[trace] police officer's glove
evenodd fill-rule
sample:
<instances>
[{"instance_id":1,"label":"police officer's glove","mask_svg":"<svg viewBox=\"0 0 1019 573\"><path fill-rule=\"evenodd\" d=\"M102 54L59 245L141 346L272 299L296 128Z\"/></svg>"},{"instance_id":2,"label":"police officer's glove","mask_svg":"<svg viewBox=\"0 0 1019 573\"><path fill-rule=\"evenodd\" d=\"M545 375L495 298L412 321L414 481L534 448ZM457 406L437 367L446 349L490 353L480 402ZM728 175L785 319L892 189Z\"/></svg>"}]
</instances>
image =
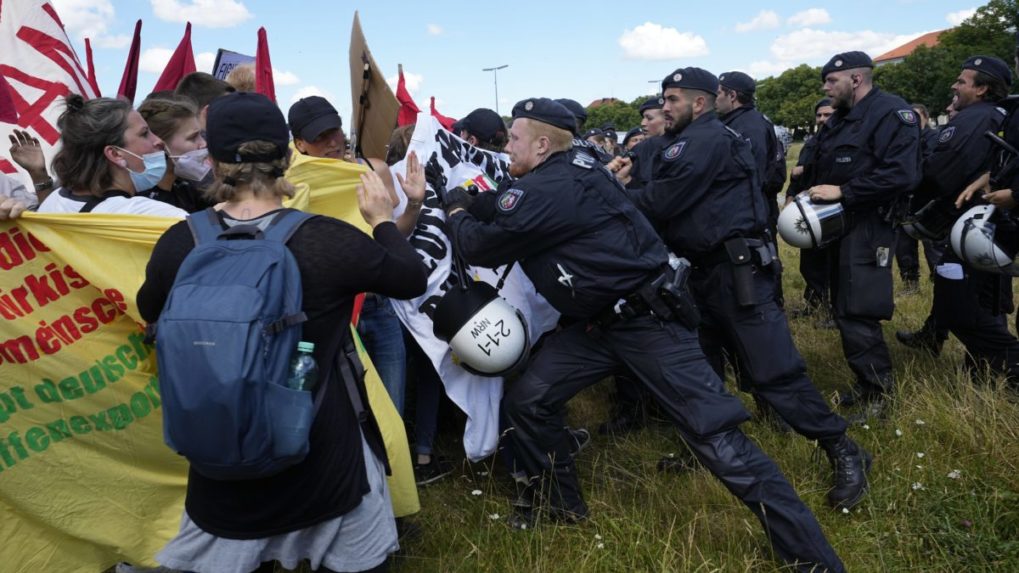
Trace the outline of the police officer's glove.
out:
<instances>
[{"instance_id":1,"label":"police officer's glove","mask_svg":"<svg viewBox=\"0 0 1019 573\"><path fill-rule=\"evenodd\" d=\"M473 194L462 187L458 186L443 193L442 199L444 211L447 215L456 209L460 209L469 210L475 199L476 193L476 187Z\"/></svg>"}]
</instances>

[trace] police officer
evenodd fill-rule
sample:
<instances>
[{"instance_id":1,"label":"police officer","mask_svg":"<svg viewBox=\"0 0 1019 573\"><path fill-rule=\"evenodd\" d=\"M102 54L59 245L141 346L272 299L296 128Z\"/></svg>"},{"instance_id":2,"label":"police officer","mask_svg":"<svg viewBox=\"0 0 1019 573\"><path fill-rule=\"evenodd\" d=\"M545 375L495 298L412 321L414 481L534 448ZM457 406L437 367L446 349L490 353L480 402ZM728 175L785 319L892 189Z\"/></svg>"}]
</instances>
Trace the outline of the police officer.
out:
<instances>
[{"instance_id":1,"label":"police officer","mask_svg":"<svg viewBox=\"0 0 1019 573\"><path fill-rule=\"evenodd\" d=\"M836 322L841 334L843 351L858 382L843 404L867 404L860 416L881 411L884 396L893 390L894 380L889 352L882 333L880 321L890 319L894 310L891 264L894 243L893 208L900 196L912 190L919 182L921 174L919 123L915 113L901 98L884 92L873 85L873 62L866 53L855 51L835 55L821 68L823 86L836 111L818 133L815 160L805 166L804 180L812 200L820 202L841 202L850 219L847 235L829 246L832 296Z\"/></svg>"},{"instance_id":2,"label":"police officer","mask_svg":"<svg viewBox=\"0 0 1019 573\"><path fill-rule=\"evenodd\" d=\"M563 422L565 403L578 392L625 365L649 388L672 418L700 461L760 518L779 557L805 571L815 567L839 572L844 569L813 517L775 465L737 427L749 417L737 398L727 393L700 350L689 306L670 267L664 244L611 175L593 156L572 145L573 116L563 106L542 97L521 101L513 108L510 135L511 174L519 179L498 189L496 208L488 220L478 219L468 210L471 198L455 190L445 198L448 230L458 254L471 264L494 266L518 261L537 289L571 324L548 336L523 373L505 393L503 409L513 429L507 433L519 460L532 478L532 490L547 503L552 517L571 522L588 517ZM512 522L529 524L535 516L533 507L520 507Z\"/></svg>"},{"instance_id":3,"label":"police officer","mask_svg":"<svg viewBox=\"0 0 1019 573\"><path fill-rule=\"evenodd\" d=\"M593 155L603 164L607 164L613 160L614 156L606 152L601 145L592 142L587 139L589 131L584 129L588 116L586 109L578 102L574 100L566 98L560 98L555 101L569 110L574 117L575 122L573 145L584 150L589 154ZM601 130L595 129L591 132L600 132ZM590 135L597 135L597 133L593 133Z\"/></svg>"},{"instance_id":4,"label":"police officer","mask_svg":"<svg viewBox=\"0 0 1019 573\"><path fill-rule=\"evenodd\" d=\"M899 338L909 346L940 349L942 339L933 327L949 329L967 348L966 363L971 368L986 365L1005 374L1013 384L1019 383L1019 340L1009 332L1005 316L1013 310L1011 277L978 271L965 264L952 249L946 249L936 271L933 307L934 319L918 332ZM991 169L997 149L984 133L998 133L1006 117L997 104L1006 97L1013 75L1005 62L993 56L974 56L965 61L952 89L956 96L955 107L959 112L941 131L934 152L925 160L923 181L914 193L920 205L936 197L950 201L959 191Z\"/></svg>"},{"instance_id":5,"label":"police officer","mask_svg":"<svg viewBox=\"0 0 1019 573\"><path fill-rule=\"evenodd\" d=\"M701 68L682 68L663 79L664 110L671 139L660 154L653 181L643 189L627 191L634 202L664 234L666 245L676 254L687 258L694 264L690 284L702 316L700 332L701 346L719 377L723 376L723 358L727 355L736 367L740 378L749 382L755 395L774 410L799 433L818 442L828 454L836 476L827 500L836 508L851 507L860 501L865 493L870 456L846 436L846 421L832 412L806 374L806 365L795 347L784 314L775 301L773 246L766 237L768 211L758 185L758 172L748 141L721 123L715 112L718 79Z\"/></svg>"},{"instance_id":6,"label":"police officer","mask_svg":"<svg viewBox=\"0 0 1019 573\"><path fill-rule=\"evenodd\" d=\"M665 120L662 108L664 101L661 96L656 95L646 99L639 108L641 116L641 127L646 136L644 141L637 145L626 158L620 158L610 165L610 169L615 169L619 179L628 188L641 188L652 179L654 159L658 154L666 140L664 136L665 126Z\"/></svg>"},{"instance_id":7,"label":"police officer","mask_svg":"<svg viewBox=\"0 0 1019 573\"><path fill-rule=\"evenodd\" d=\"M759 179L769 212L769 228L772 238L776 237L775 227L779 212L777 197L785 183L786 177L785 152L775 133L774 125L755 107L754 96L756 89L756 81L744 72L732 71L721 74L718 78L719 86L716 101L716 109L723 124L737 132L749 141L759 174Z\"/></svg>"},{"instance_id":8,"label":"police officer","mask_svg":"<svg viewBox=\"0 0 1019 573\"><path fill-rule=\"evenodd\" d=\"M828 252L824 249L800 249L799 269L805 283L803 295L805 307L792 311L794 316L811 316L821 311L826 315L830 310ZM791 172L786 192L785 205L789 205L799 193L805 190L803 176L804 166L813 162L816 151L817 136L806 138L799 155L797 164ZM834 113L830 98L822 98L814 105L815 121L815 128L820 129Z\"/></svg>"}]
</instances>

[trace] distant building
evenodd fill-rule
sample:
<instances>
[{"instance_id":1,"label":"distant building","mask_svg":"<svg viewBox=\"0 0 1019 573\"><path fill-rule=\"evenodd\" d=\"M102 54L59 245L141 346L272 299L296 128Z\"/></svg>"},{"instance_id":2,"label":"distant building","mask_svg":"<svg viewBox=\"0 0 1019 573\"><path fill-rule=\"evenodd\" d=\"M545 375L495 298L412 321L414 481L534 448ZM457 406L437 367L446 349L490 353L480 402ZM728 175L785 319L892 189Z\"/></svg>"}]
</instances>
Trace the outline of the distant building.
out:
<instances>
[{"instance_id":1,"label":"distant building","mask_svg":"<svg viewBox=\"0 0 1019 573\"><path fill-rule=\"evenodd\" d=\"M591 102L587 107L587 109L593 109L605 105L617 103L626 103L616 98L611 97L607 98L600 98Z\"/></svg>"},{"instance_id":2,"label":"distant building","mask_svg":"<svg viewBox=\"0 0 1019 573\"><path fill-rule=\"evenodd\" d=\"M883 54L873 59L876 66L881 66L886 64L902 62L905 58L913 53L921 45L930 48L937 46L941 35L948 30L941 30L925 34L909 42Z\"/></svg>"}]
</instances>

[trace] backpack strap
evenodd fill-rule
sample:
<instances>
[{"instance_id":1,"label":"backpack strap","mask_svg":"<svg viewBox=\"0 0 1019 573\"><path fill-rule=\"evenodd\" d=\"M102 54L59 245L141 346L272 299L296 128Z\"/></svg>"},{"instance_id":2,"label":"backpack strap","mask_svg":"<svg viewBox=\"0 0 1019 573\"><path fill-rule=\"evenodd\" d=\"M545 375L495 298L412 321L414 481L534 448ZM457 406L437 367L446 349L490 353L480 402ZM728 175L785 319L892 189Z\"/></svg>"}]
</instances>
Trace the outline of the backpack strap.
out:
<instances>
[{"instance_id":1,"label":"backpack strap","mask_svg":"<svg viewBox=\"0 0 1019 573\"><path fill-rule=\"evenodd\" d=\"M356 383L363 379L366 372L357 352L356 348L352 339L348 339L341 351L336 353L336 360L338 371L348 395L359 424L364 423L368 418L367 412Z\"/></svg>"},{"instance_id":2,"label":"backpack strap","mask_svg":"<svg viewBox=\"0 0 1019 573\"><path fill-rule=\"evenodd\" d=\"M282 243L286 244L303 224L309 220L317 216L299 210L287 208L280 211L272 220L265 232L265 239L278 241Z\"/></svg>"},{"instance_id":3,"label":"backpack strap","mask_svg":"<svg viewBox=\"0 0 1019 573\"><path fill-rule=\"evenodd\" d=\"M194 242L196 246L204 242L214 242L223 231L222 225L217 212L212 206L207 209L188 215L186 219L190 228Z\"/></svg>"}]
</instances>

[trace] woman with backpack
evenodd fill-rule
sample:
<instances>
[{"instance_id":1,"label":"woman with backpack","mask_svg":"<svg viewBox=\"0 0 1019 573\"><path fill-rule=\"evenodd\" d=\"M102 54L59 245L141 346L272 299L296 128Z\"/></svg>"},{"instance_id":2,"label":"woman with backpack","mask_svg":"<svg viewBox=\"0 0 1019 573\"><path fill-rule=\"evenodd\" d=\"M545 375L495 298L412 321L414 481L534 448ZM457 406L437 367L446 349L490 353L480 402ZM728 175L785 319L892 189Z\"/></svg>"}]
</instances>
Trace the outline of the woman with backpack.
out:
<instances>
[{"instance_id":1,"label":"woman with backpack","mask_svg":"<svg viewBox=\"0 0 1019 573\"><path fill-rule=\"evenodd\" d=\"M302 280L304 321L300 339L314 344L314 357L319 367L318 407L308 439L310 449L305 459L271 476L236 480L215 480L191 468L180 531L156 557L166 567L202 573L272 572L274 560L291 569L307 558L314 571L385 571L389 554L398 549L397 535L385 479L386 461L381 435L367 402L361 380L349 386L334 373L338 355L352 336L336 324L349 324L355 294L369 291L404 300L422 295L426 287L426 268L392 221L392 205L385 187L374 173L365 173L357 193L362 214L373 229L373 239L345 222L321 216L306 220L286 243L295 260ZM293 194L293 188L282 176L288 164L288 130L282 114L270 100L256 93L237 93L218 98L210 105L207 118L208 146L216 179L209 191L221 205L216 219L224 231L244 225L269 229L276 217L289 211L282 209L282 199ZM183 262L196 245L187 221L170 227L155 246L137 302L142 317L151 324L159 319ZM414 158L404 185L424 186L424 169ZM355 413L358 405L367 409L360 418Z\"/></svg>"}]
</instances>

